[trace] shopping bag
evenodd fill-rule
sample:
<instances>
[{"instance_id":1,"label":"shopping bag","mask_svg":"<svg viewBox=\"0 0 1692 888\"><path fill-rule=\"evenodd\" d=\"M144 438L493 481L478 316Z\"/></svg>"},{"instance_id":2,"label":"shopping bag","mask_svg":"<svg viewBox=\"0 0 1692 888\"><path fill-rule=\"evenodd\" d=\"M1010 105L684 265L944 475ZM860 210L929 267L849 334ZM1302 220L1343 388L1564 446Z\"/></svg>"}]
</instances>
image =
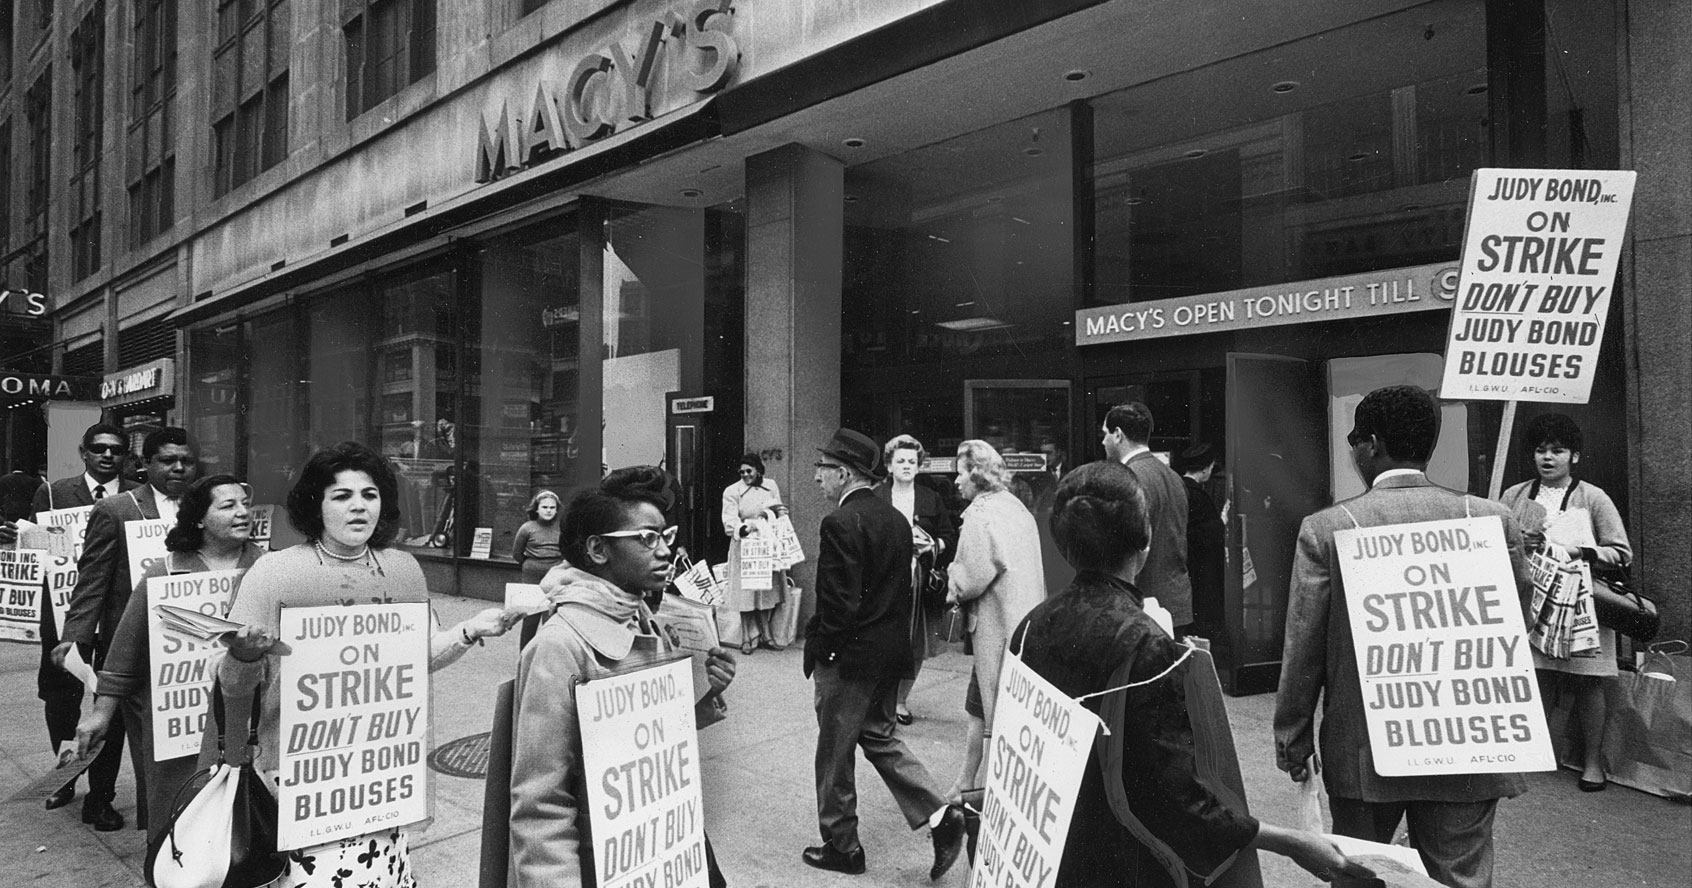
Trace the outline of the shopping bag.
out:
<instances>
[{"instance_id":1,"label":"shopping bag","mask_svg":"<svg viewBox=\"0 0 1692 888\"><path fill-rule=\"evenodd\" d=\"M506 888L509 874L510 808L510 779L513 755L515 704L515 680L506 680L497 686L492 727L490 734L488 763L484 783L484 804L480 850L480 870L478 884L482 888Z\"/></svg>"},{"instance_id":2,"label":"shopping bag","mask_svg":"<svg viewBox=\"0 0 1692 888\"><path fill-rule=\"evenodd\" d=\"M747 640L742 615L739 611L719 607L715 611L715 618L717 625L720 642L725 647L740 647ZM755 637L751 640L755 643L757 639Z\"/></svg>"},{"instance_id":3,"label":"shopping bag","mask_svg":"<svg viewBox=\"0 0 1692 888\"><path fill-rule=\"evenodd\" d=\"M1683 802L1692 802L1692 657L1686 656L1686 642L1671 641L1654 644L1642 656L1638 672L1620 672L1609 691L1604 750L1608 778L1613 782Z\"/></svg>"},{"instance_id":4,"label":"shopping bag","mask_svg":"<svg viewBox=\"0 0 1692 888\"><path fill-rule=\"evenodd\" d=\"M702 603L716 606L722 603L724 593L722 583L706 562L695 562L684 554L677 561L678 571L673 580L674 585L683 596Z\"/></svg>"},{"instance_id":5,"label":"shopping bag","mask_svg":"<svg viewBox=\"0 0 1692 888\"><path fill-rule=\"evenodd\" d=\"M799 614L802 601L802 589L789 578L786 583L786 588L781 600L774 609L770 623L774 643L785 646L793 644L797 636Z\"/></svg>"},{"instance_id":6,"label":"shopping bag","mask_svg":"<svg viewBox=\"0 0 1692 888\"><path fill-rule=\"evenodd\" d=\"M805 557L795 528L787 514L771 514L767 525L771 532L773 547L772 556L782 568L791 567L803 561Z\"/></svg>"}]
</instances>

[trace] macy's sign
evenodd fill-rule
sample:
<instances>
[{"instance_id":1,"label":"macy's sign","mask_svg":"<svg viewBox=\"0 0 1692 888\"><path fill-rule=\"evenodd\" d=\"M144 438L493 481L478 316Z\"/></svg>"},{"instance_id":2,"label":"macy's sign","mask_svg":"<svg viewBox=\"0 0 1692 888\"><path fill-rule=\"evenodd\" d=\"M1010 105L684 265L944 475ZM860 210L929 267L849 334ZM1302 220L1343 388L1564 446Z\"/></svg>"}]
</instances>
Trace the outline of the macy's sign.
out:
<instances>
[{"instance_id":1,"label":"macy's sign","mask_svg":"<svg viewBox=\"0 0 1692 888\"><path fill-rule=\"evenodd\" d=\"M524 104L514 106L509 96L482 117L475 160L475 181L488 182L652 119L654 108L663 108L667 90L677 85L699 94L720 90L732 80L738 65L740 50L729 30L732 23L731 0L686 0L635 33L638 39L633 52L619 39L581 57L563 82L540 81Z\"/></svg>"}]
</instances>

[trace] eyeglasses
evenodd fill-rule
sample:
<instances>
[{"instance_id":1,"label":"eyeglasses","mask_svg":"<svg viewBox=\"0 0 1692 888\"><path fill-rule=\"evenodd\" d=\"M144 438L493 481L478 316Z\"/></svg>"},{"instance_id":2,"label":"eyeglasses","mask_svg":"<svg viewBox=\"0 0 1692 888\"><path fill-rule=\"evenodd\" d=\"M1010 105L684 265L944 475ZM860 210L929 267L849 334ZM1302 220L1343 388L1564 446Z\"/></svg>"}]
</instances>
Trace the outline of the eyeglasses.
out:
<instances>
[{"instance_id":1,"label":"eyeglasses","mask_svg":"<svg viewBox=\"0 0 1692 888\"><path fill-rule=\"evenodd\" d=\"M756 475L757 471L753 469L748 468L744 468L739 471L740 476L745 476Z\"/></svg>"},{"instance_id":2,"label":"eyeglasses","mask_svg":"<svg viewBox=\"0 0 1692 888\"><path fill-rule=\"evenodd\" d=\"M825 462L818 462L814 464L816 468L840 469L844 470L845 468L843 465Z\"/></svg>"},{"instance_id":3,"label":"eyeglasses","mask_svg":"<svg viewBox=\"0 0 1692 888\"><path fill-rule=\"evenodd\" d=\"M103 454L110 455L115 455L127 452L127 448L124 445L95 443L87 445L83 448L89 453L99 455Z\"/></svg>"},{"instance_id":4,"label":"eyeglasses","mask_svg":"<svg viewBox=\"0 0 1692 888\"><path fill-rule=\"evenodd\" d=\"M667 546L673 546L678 533L678 527L670 526L660 532L649 528L609 532L596 535L607 538L634 538L645 548L649 550L657 550L660 539Z\"/></svg>"}]
</instances>

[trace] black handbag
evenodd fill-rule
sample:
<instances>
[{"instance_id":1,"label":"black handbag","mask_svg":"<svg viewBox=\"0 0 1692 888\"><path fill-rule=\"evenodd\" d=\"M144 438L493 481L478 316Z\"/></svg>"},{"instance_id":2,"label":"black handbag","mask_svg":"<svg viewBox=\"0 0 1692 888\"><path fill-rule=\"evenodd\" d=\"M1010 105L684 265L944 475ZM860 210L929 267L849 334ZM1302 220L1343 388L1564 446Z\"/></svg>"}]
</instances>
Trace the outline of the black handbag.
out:
<instances>
[{"instance_id":1,"label":"black handbag","mask_svg":"<svg viewBox=\"0 0 1692 888\"><path fill-rule=\"evenodd\" d=\"M240 765L230 765L225 754L224 706L220 683L214 681L210 702L217 732L217 763L196 773L177 793L166 830L148 848L143 869L148 883L155 888L258 888L276 880L287 868L286 856L277 852L278 802L253 764L263 703L263 685L254 691L247 741L248 759Z\"/></svg>"},{"instance_id":2,"label":"black handbag","mask_svg":"<svg viewBox=\"0 0 1692 888\"><path fill-rule=\"evenodd\" d=\"M1639 642L1649 642L1655 638L1660 628L1660 618L1656 604L1633 588L1626 568L1604 568L1594 565L1592 569L1592 590L1596 616L1600 625L1614 630Z\"/></svg>"}]
</instances>

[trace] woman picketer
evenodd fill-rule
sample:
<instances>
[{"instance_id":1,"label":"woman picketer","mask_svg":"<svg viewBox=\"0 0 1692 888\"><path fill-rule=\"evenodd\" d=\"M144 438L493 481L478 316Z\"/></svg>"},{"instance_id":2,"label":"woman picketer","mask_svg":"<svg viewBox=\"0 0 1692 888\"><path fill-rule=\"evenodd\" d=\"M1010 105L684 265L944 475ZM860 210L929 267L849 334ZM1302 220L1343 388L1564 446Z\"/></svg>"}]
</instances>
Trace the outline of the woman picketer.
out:
<instances>
[{"instance_id":1,"label":"woman picketer","mask_svg":"<svg viewBox=\"0 0 1692 888\"><path fill-rule=\"evenodd\" d=\"M243 625L218 669L228 713L226 724L242 724L256 689L263 687L263 708L256 767L274 786L277 778L280 705L277 656L272 655L283 607L317 607L371 602L404 603L429 601L424 576L414 557L390 546L398 526L397 483L387 461L361 443L345 442L318 452L308 459L286 501L288 520L307 542L265 556L247 574L228 617ZM410 888L417 883L410 866L407 831L399 827L289 852L289 869L274 887L368 885L378 888ZM490 608L449 629L441 630L431 614L430 671L449 666L483 638L503 634L510 626L498 608Z\"/></svg>"},{"instance_id":2,"label":"woman picketer","mask_svg":"<svg viewBox=\"0 0 1692 888\"><path fill-rule=\"evenodd\" d=\"M644 600L668 585L676 528L665 524L661 472L648 466L658 488L635 474L574 495L563 518L562 539L567 566L551 572L542 586L557 607L520 658L516 686L510 790L511 886L595 885L591 818L585 809L586 783L574 690L580 682L661 662L673 654L670 640L655 624ZM700 728L720 720L726 710L720 695L732 680L736 664L728 651L714 647L705 658L708 683L694 710ZM713 886L724 884L708 840L705 849Z\"/></svg>"},{"instance_id":3,"label":"woman picketer","mask_svg":"<svg viewBox=\"0 0 1692 888\"><path fill-rule=\"evenodd\" d=\"M750 655L757 645L777 652L784 647L775 642L771 623L774 608L780 604L785 593L785 571L775 570L766 589L749 588L740 575L740 559L742 540L761 531L767 525L761 519L767 509L779 515L787 513L779 488L774 481L765 477L765 466L759 454L748 452L740 458L738 470L739 479L723 491L721 519L730 543L727 565L727 599L721 607L742 613L742 653Z\"/></svg>"},{"instance_id":4,"label":"woman picketer","mask_svg":"<svg viewBox=\"0 0 1692 888\"><path fill-rule=\"evenodd\" d=\"M527 584L539 584L548 571L562 561L559 514L562 500L552 490L540 490L531 500L527 509L528 520L519 528L514 537L512 557L520 567L521 582ZM520 646L526 646L544 620L546 614L533 614L523 619L520 632Z\"/></svg>"},{"instance_id":5,"label":"woman picketer","mask_svg":"<svg viewBox=\"0 0 1692 888\"><path fill-rule=\"evenodd\" d=\"M949 799L981 786L979 778L985 744L991 741L1000 669L1008 635L1026 613L1047 597L1037 524L1023 501L1010 488L1012 477L999 452L984 440L972 439L960 443L956 460L958 493L969 502L962 515L956 555L948 569L947 603L961 605L967 612L974 664L964 706L970 720L966 733L965 758Z\"/></svg>"},{"instance_id":6,"label":"woman picketer","mask_svg":"<svg viewBox=\"0 0 1692 888\"><path fill-rule=\"evenodd\" d=\"M1536 477L1508 488L1499 500L1513 510L1523 531L1525 544L1572 566L1583 561L1595 568L1624 568L1631 562L1631 548L1619 511L1603 489L1572 476L1582 457L1583 435L1577 423L1562 413L1538 415L1526 425L1519 440L1522 454L1535 467ZM1618 674L1615 630L1599 627L1600 649L1596 656L1555 658L1531 651L1543 686L1561 685L1573 695L1584 744L1584 761L1578 787L1587 792L1601 791L1608 784L1601 750L1607 717L1604 683Z\"/></svg>"},{"instance_id":7,"label":"woman picketer","mask_svg":"<svg viewBox=\"0 0 1692 888\"><path fill-rule=\"evenodd\" d=\"M147 614L150 585L166 576L250 569L265 551L251 542L251 490L231 474L218 474L197 480L181 498L175 524L164 539L168 555L164 561L150 565L125 607L99 677L94 704L77 726L77 750L84 757L103 739L120 706L130 736L137 739L130 746L138 803L137 828L147 829L149 846L157 842L167 827L176 793L197 772L197 757L192 754L155 762L152 709L151 639Z\"/></svg>"},{"instance_id":8,"label":"woman picketer","mask_svg":"<svg viewBox=\"0 0 1692 888\"><path fill-rule=\"evenodd\" d=\"M884 446L884 456L889 467L889 477L874 489L875 495L889 502L911 522L915 557L913 565L913 610L910 630L915 674L899 683L895 717L898 724L911 725L913 718L907 704L908 696L927 656L942 650L929 628L942 614L946 591L943 579L934 589L929 582L930 570L945 572L957 547L958 533L956 522L939 493L915 482L925 454L922 444L911 435L898 435ZM931 640L938 646L930 651Z\"/></svg>"},{"instance_id":9,"label":"woman picketer","mask_svg":"<svg viewBox=\"0 0 1692 888\"><path fill-rule=\"evenodd\" d=\"M1253 847L1284 855L1325 881L1336 877L1369 878L1372 872L1346 859L1331 842L1313 833L1275 826L1233 809L1197 779L1192 731L1176 666L1185 650L1142 609L1143 596L1132 582L1147 554L1150 537L1144 499L1131 473L1119 463L1108 461L1081 466L1062 480L1056 492L1050 524L1055 543L1078 573L1070 586L1035 607L1012 633L1011 644L1025 664L1074 699L1106 691L1128 695L1120 717L1106 726L1122 747L1120 772L1109 782L1096 745L1086 765L1062 859L1055 878L1054 888L1079 888L1103 885L1162 888L1177 882L1129 824L1134 823L1180 858L1172 863L1207 881L1223 870L1241 848ZM1113 677L1125 663L1130 688L1111 691ZM1095 695L1082 704L1100 713L1104 697Z\"/></svg>"}]
</instances>

